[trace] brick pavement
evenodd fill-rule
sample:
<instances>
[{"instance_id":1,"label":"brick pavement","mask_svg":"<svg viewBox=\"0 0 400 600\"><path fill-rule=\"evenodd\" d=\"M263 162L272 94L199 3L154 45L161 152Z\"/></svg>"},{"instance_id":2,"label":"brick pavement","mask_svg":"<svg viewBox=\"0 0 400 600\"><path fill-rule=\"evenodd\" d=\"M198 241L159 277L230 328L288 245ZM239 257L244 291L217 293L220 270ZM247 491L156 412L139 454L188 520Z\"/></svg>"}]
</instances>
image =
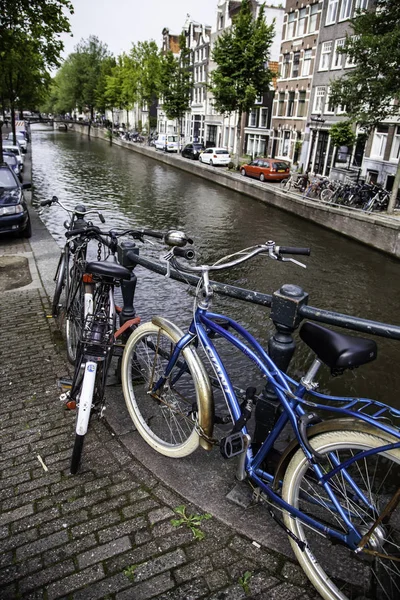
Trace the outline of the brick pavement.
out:
<instances>
[{"instance_id":1,"label":"brick pavement","mask_svg":"<svg viewBox=\"0 0 400 600\"><path fill-rule=\"evenodd\" d=\"M58 331L47 317L49 311L48 300L42 289L8 291L0 295L0 386L2 402L0 406L1 439L0 444L0 599L89 599L142 600L153 598L169 600L262 598L287 600L317 597L297 565L278 554L254 546L251 541L213 518L203 521L204 540L197 541L187 527L174 527L171 523L176 507L185 503L189 514L201 512L162 484L129 453L101 420L92 422L85 444L83 470L76 476L69 475L69 465L74 436L74 413L65 411L58 399L57 378L67 374L68 369ZM0 241L0 254L26 252L29 242L10 239ZM247 570L251 573L247 594L239 580ZM38 459L38 454L49 469L46 473Z\"/></svg>"}]
</instances>

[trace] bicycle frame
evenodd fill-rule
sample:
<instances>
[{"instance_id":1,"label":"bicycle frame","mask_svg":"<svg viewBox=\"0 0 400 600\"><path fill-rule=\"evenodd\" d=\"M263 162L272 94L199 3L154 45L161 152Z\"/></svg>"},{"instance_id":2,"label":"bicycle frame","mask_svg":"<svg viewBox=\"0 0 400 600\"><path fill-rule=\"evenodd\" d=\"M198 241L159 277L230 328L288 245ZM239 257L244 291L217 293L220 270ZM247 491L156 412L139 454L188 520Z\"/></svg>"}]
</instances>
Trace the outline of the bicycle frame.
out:
<instances>
[{"instance_id":1,"label":"bicycle frame","mask_svg":"<svg viewBox=\"0 0 400 600\"><path fill-rule=\"evenodd\" d=\"M353 408L355 399L325 396L312 391L307 391L301 383L296 382L279 370L263 348L247 330L230 318L198 307L188 331L177 344L163 375L155 385L152 391L156 392L167 380L182 350L188 345L200 341L213 367L225 399L234 425L241 416L241 409L231 381L222 361L214 345L210 339L208 332L214 332L232 344L254 363L272 386L283 408L283 412L278 418L275 425L255 455L250 445L247 449L244 462L244 467L248 477L276 504L281 508L323 534L337 539L354 550L362 537L349 519L350 509L344 509L329 483L332 476L340 470L346 480L360 500L370 511L374 509L356 483L345 470L353 462L370 455L400 447L400 434L396 429L377 420L384 411L384 405L365 400L367 402L377 404L378 409L375 416L366 415ZM335 466L329 473L325 474L304 443L299 431L298 418L306 413L301 403L306 393L316 397L342 401L349 401L347 407L333 407L341 414L362 420L396 437L399 441L395 443L390 443L378 448L360 453L340 465L334 453L330 453L329 457ZM348 527L348 533L344 534L319 522L287 503L272 489L273 475L264 471L261 466L285 426L289 421L301 448L306 456L318 479L318 483L323 486L333 506ZM223 319L229 323L229 329L233 330L244 339L244 343L229 331L216 323L215 319ZM318 408L328 410L333 408L317 403L311 404ZM245 425L241 430L244 435L249 435ZM400 417L400 411L392 410Z\"/></svg>"}]
</instances>

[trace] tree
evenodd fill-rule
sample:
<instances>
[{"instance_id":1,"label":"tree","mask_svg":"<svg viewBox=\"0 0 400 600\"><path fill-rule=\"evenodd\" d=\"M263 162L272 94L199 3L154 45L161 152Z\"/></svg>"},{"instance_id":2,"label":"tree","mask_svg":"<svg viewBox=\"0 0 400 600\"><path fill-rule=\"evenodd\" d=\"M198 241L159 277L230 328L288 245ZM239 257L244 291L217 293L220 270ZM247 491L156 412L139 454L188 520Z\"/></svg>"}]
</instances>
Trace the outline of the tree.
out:
<instances>
[{"instance_id":1,"label":"tree","mask_svg":"<svg viewBox=\"0 0 400 600\"><path fill-rule=\"evenodd\" d=\"M233 19L233 24L231 28L225 31L217 38L212 55L213 60L217 63L217 68L211 72L211 88L214 98L214 107L222 113L238 112L237 139L237 164L242 153L243 143L241 134L243 117L254 105L257 96L268 90L273 74L268 68L269 51L274 37L274 24L267 25L264 18L264 3L260 8L257 18L253 17L250 0L243 0L238 14Z\"/></svg>"},{"instance_id":2,"label":"tree","mask_svg":"<svg viewBox=\"0 0 400 600\"><path fill-rule=\"evenodd\" d=\"M16 89L21 90L18 94L18 99L22 110L21 102L32 101L34 93L36 102L39 98L49 78L47 70L60 64L60 54L63 48L63 43L60 39L60 33L70 31L70 27L67 13L73 13L73 6L69 0L2 0L0 11L0 90L3 104L8 100L12 115L12 128L15 140L14 104L17 98ZM27 79L24 86L20 86L22 75ZM0 160L2 160L2 147L0 141ZM0 139L2 122L0 120Z\"/></svg>"},{"instance_id":3,"label":"tree","mask_svg":"<svg viewBox=\"0 0 400 600\"><path fill-rule=\"evenodd\" d=\"M400 112L400 3L396 0L375 0L376 12L359 13L350 21L355 34L348 38L342 50L356 64L355 68L342 77L332 82L330 101L335 104L345 105L349 119L363 128L366 132L371 133L376 126L387 118L398 116ZM399 161L389 204L388 212L393 212L400 183L400 161Z\"/></svg>"},{"instance_id":4,"label":"tree","mask_svg":"<svg viewBox=\"0 0 400 600\"><path fill-rule=\"evenodd\" d=\"M100 80L102 63L111 56L106 45L102 43L96 36L91 36L86 40L82 40L76 47L73 61L75 69L75 76L78 83L77 98L77 105L80 110L88 109L92 120L94 117L94 112L96 105L97 86Z\"/></svg>"},{"instance_id":5,"label":"tree","mask_svg":"<svg viewBox=\"0 0 400 600\"><path fill-rule=\"evenodd\" d=\"M183 32L179 38L180 56L176 58L170 50L164 56L161 64L160 83L160 94L162 98L163 108L168 118L178 120L179 136L181 128L181 121L185 113L190 106L192 83L192 74L190 70L190 50L186 45L186 39Z\"/></svg>"},{"instance_id":6,"label":"tree","mask_svg":"<svg viewBox=\"0 0 400 600\"><path fill-rule=\"evenodd\" d=\"M161 56L156 43L152 40L133 44L130 52L125 64L126 68L124 72L124 89L132 105L137 104L146 105L150 111L151 104L155 101L158 96L160 88L161 72Z\"/></svg>"}]
</instances>

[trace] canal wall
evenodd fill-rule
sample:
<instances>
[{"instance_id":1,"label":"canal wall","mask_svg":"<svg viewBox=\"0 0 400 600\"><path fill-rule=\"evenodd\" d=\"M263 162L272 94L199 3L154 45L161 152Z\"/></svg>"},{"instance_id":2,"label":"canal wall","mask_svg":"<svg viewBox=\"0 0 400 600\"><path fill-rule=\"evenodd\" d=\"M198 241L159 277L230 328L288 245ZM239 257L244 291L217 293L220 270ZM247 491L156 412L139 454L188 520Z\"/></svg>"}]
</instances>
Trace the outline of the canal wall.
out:
<instances>
[{"instance_id":1,"label":"canal wall","mask_svg":"<svg viewBox=\"0 0 400 600\"><path fill-rule=\"evenodd\" d=\"M311 200L305 199L294 193L282 191L276 184L264 183L244 177L238 173L207 166L195 161L190 161L179 156L156 151L153 147L149 147L115 138L112 138L112 144L136 152L163 163L193 174L260 201L291 213L384 252L400 258L400 216L391 216L373 213L368 214L348 208L331 206ZM86 136L95 137L111 143L107 136L108 132L101 128L93 127L89 129L88 125L70 124L69 129Z\"/></svg>"}]
</instances>

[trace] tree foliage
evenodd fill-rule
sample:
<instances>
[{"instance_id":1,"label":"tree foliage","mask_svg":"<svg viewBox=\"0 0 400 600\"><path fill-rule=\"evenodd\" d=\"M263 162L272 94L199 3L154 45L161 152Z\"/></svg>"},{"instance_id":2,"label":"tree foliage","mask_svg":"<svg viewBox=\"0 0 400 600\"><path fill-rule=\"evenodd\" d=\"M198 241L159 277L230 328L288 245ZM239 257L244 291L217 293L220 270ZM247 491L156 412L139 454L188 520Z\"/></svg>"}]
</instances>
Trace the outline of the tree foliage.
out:
<instances>
[{"instance_id":1,"label":"tree foliage","mask_svg":"<svg viewBox=\"0 0 400 600\"><path fill-rule=\"evenodd\" d=\"M355 34L347 38L343 51L356 64L355 68L342 77L333 82L331 86L331 103L346 105L346 111L350 119L369 132L378 124L389 117L398 116L400 112L400 2L396 0L375 0L375 11L359 13L350 21ZM392 196L388 210L392 212L400 182L400 161L394 183Z\"/></svg>"},{"instance_id":2,"label":"tree foliage","mask_svg":"<svg viewBox=\"0 0 400 600\"><path fill-rule=\"evenodd\" d=\"M93 119L95 108L105 103L105 91L107 74L111 72L114 63L106 45L95 36L91 36L86 40L82 40L75 48L74 52L69 55L55 76L52 88L52 95L54 104L50 112L60 113L64 114L68 112L72 113L77 107L79 111L89 110Z\"/></svg>"},{"instance_id":3,"label":"tree foliage","mask_svg":"<svg viewBox=\"0 0 400 600\"><path fill-rule=\"evenodd\" d=\"M354 145L356 137L351 124L349 121L341 121L343 122L338 122L331 126L329 133L334 146L345 146L350 147Z\"/></svg>"},{"instance_id":4,"label":"tree foliage","mask_svg":"<svg viewBox=\"0 0 400 600\"><path fill-rule=\"evenodd\" d=\"M59 33L70 32L70 27L67 12L73 14L73 4L68 0L2 0L0 10L0 61L2 61L7 53L20 47L24 39L29 38L35 43L35 49L42 57L45 67L50 68L59 65L60 55L63 48L63 44L59 37Z\"/></svg>"},{"instance_id":5,"label":"tree foliage","mask_svg":"<svg viewBox=\"0 0 400 600\"><path fill-rule=\"evenodd\" d=\"M180 55L176 56L169 50L164 57L161 64L160 91L160 96L162 97L163 109L169 119L181 119L190 106L192 83L192 73L190 70L190 50L186 45L185 33L182 33L179 38Z\"/></svg>"},{"instance_id":6,"label":"tree foliage","mask_svg":"<svg viewBox=\"0 0 400 600\"><path fill-rule=\"evenodd\" d=\"M270 50L274 35L274 24L268 25L265 21L264 12L265 8L264 4L260 7L257 18L253 17L250 0L243 0L238 14L233 20L232 27L223 32L216 40L212 55L213 60L217 63L216 69L211 72L211 88L214 98L214 106L219 112L226 113L238 112L238 137L240 137L240 124L242 114L248 112L254 105L257 96L268 90L273 75L268 68L268 62Z\"/></svg>"}]
</instances>

